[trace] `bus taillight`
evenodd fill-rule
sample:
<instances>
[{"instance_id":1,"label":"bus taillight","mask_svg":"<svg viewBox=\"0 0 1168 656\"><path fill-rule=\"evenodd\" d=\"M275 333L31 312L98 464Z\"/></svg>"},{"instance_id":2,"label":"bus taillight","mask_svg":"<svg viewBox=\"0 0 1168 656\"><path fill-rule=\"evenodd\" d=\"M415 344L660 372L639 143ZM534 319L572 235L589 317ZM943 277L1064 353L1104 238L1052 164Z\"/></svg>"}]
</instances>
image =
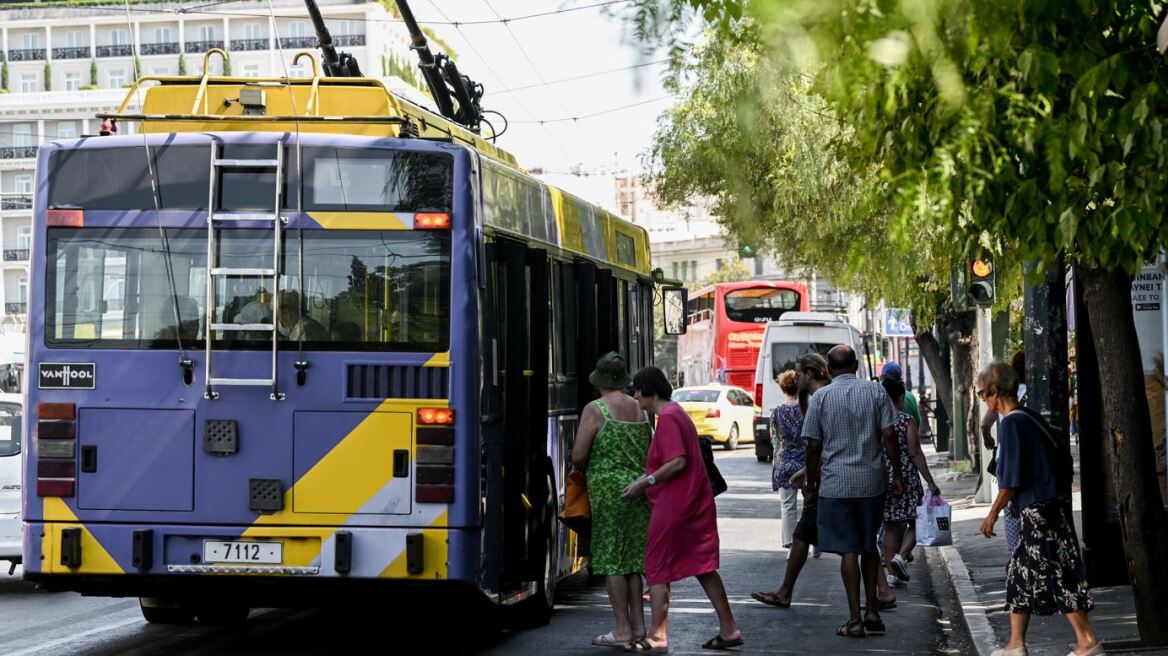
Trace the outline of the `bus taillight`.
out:
<instances>
[{"instance_id":1,"label":"bus taillight","mask_svg":"<svg viewBox=\"0 0 1168 656\"><path fill-rule=\"evenodd\" d=\"M415 500L419 503L439 503L448 504L454 501L454 453L455 445L453 426L420 426L417 430L416 438L415 469ZM439 409L450 414L452 423L453 419L452 409ZM432 409L419 409L419 417L423 411Z\"/></svg>"},{"instance_id":2,"label":"bus taillight","mask_svg":"<svg viewBox=\"0 0 1168 656\"><path fill-rule=\"evenodd\" d=\"M414 215L414 227L417 229L425 229L438 230L451 228L451 218L448 213L430 212L421 212Z\"/></svg>"},{"instance_id":3,"label":"bus taillight","mask_svg":"<svg viewBox=\"0 0 1168 656\"><path fill-rule=\"evenodd\" d=\"M417 412L418 423L422 425L454 425L454 413L453 409L447 408L419 408Z\"/></svg>"},{"instance_id":4,"label":"bus taillight","mask_svg":"<svg viewBox=\"0 0 1168 656\"><path fill-rule=\"evenodd\" d=\"M79 228L84 226L84 215L83 210L77 209L48 209L46 215L46 224L50 227L68 227Z\"/></svg>"},{"instance_id":5,"label":"bus taillight","mask_svg":"<svg viewBox=\"0 0 1168 656\"><path fill-rule=\"evenodd\" d=\"M36 491L39 497L71 497L75 495L76 472L76 409L73 403L42 403L37 406L37 433L36 437L37 465Z\"/></svg>"}]
</instances>

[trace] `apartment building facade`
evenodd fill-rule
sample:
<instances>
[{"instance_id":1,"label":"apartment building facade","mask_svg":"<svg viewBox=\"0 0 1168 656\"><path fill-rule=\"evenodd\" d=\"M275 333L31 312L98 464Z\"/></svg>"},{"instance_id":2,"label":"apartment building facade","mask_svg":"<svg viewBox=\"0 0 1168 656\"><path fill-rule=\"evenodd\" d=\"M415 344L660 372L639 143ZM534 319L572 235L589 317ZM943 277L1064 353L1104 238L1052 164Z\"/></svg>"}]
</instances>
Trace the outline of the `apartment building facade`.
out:
<instances>
[{"instance_id":1,"label":"apartment building facade","mask_svg":"<svg viewBox=\"0 0 1168 656\"><path fill-rule=\"evenodd\" d=\"M115 111L124 99L137 71L140 76L202 75L205 52L214 47L229 52L227 71L220 57L209 58L210 73L250 77L311 76L310 63L291 64L295 53L306 50L316 53L316 35L301 0L274 0L272 13L266 0L246 0L224 4L131 1L128 19L125 3L113 0L107 5L70 6L68 2L0 2L0 154L0 334L23 333L28 299L28 262L36 148L46 141L98 134L97 113ZM353 53L367 77L387 76L389 60L413 60L408 33L382 3L359 0L317 0L338 49ZM131 123L118 126L122 134L136 131ZM402 88L401 80L388 80L392 88Z\"/></svg>"}]
</instances>

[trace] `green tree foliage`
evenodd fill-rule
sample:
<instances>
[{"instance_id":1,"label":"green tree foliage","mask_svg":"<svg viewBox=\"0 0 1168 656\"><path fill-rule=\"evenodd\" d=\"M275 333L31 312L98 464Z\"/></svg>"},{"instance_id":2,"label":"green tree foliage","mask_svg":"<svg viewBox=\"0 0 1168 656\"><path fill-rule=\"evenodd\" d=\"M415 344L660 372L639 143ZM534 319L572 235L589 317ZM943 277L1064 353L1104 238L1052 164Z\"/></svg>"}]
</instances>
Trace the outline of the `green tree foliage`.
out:
<instances>
[{"instance_id":1,"label":"green tree foliage","mask_svg":"<svg viewBox=\"0 0 1168 656\"><path fill-rule=\"evenodd\" d=\"M0 65L0 90L7 92L9 89L9 70L6 58Z\"/></svg>"},{"instance_id":2,"label":"green tree foliage","mask_svg":"<svg viewBox=\"0 0 1168 656\"><path fill-rule=\"evenodd\" d=\"M184 76L187 75L187 68L185 59L184 55L180 52L178 62L178 70L177 74L180 76Z\"/></svg>"},{"instance_id":3,"label":"green tree foliage","mask_svg":"<svg viewBox=\"0 0 1168 656\"><path fill-rule=\"evenodd\" d=\"M708 275L703 283L709 285L727 282L735 282L749 280L752 276L752 270L741 260L736 258L721 268Z\"/></svg>"},{"instance_id":4,"label":"green tree foliage","mask_svg":"<svg viewBox=\"0 0 1168 656\"><path fill-rule=\"evenodd\" d=\"M98 87L99 81L99 76L97 63L95 58L91 58L91 63L89 68L90 80L89 85L94 88Z\"/></svg>"},{"instance_id":5,"label":"green tree foliage","mask_svg":"<svg viewBox=\"0 0 1168 656\"><path fill-rule=\"evenodd\" d=\"M223 76L232 76L232 70L231 61L229 57L224 57L222 61L223 63Z\"/></svg>"},{"instance_id":6,"label":"green tree foliage","mask_svg":"<svg viewBox=\"0 0 1168 656\"><path fill-rule=\"evenodd\" d=\"M52 91L52 68L50 62L44 64L43 75L44 91Z\"/></svg>"}]
</instances>

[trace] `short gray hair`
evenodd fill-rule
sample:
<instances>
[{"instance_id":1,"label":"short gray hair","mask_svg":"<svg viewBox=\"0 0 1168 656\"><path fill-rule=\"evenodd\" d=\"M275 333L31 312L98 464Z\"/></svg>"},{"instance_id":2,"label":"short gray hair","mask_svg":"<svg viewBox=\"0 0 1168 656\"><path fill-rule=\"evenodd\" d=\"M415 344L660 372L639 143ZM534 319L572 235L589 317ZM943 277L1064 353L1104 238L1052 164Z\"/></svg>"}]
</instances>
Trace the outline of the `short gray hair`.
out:
<instances>
[{"instance_id":1,"label":"short gray hair","mask_svg":"<svg viewBox=\"0 0 1168 656\"><path fill-rule=\"evenodd\" d=\"M1017 374L1011 365L1003 361L999 360L993 362L979 373L976 379L977 386L982 389L993 388L994 392L1001 398L1017 400L1018 384Z\"/></svg>"}]
</instances>

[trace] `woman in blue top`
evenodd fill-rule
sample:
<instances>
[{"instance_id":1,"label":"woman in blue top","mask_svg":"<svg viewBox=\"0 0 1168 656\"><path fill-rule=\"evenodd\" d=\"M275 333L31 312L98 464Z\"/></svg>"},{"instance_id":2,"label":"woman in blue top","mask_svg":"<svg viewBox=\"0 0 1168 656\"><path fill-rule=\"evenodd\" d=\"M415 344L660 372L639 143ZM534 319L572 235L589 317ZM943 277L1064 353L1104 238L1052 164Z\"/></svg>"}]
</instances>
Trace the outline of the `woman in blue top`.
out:
<instances>
[{"instance_id":1,"label":"woman in blue top","mask_svg":"<svg viewBox=\"0 0 1168 656\"><path fill-rule=\"evenodd\" d=\"M1066 614L1075 633L1077 645L1068 656L1097 656L1105 653L1086 616L1092 605L1071 512L1069 454L1041 416L1020 407L1017 400L1018 380L1014 370L1005 362L995 362L979 374L977 380L978 394L986 403L990 411L1003 415L999 428L999 452L997 470L999 493L980 530L987 538L995 535L994 527L999 514L1003 509L1021 518L1021 540L1007 567L1006 607L1010 610L1011 636L1005 648L993 652L993 656L1027 656L1025 638L1031 615Z\"/></svg>"},{"instance_id":2,"label":"woman in blue top","mask_svg":"<svg viewBox=\"0 0 1168 656\"><path fill-rule=\"evenodd\" d=\"M772 482L773 490L780 492L782 527L781 547L787 550L791 547L799 514L798 503L799 487L791 483L791 477L805 466L806 453L805 442L801 435L803 417L798 398L799 391L794 370L786 370L778 376L777 381L786 398L786 402L776 406L771 416L773 451L775 455Z\"/></svg>"}]
</instances>

